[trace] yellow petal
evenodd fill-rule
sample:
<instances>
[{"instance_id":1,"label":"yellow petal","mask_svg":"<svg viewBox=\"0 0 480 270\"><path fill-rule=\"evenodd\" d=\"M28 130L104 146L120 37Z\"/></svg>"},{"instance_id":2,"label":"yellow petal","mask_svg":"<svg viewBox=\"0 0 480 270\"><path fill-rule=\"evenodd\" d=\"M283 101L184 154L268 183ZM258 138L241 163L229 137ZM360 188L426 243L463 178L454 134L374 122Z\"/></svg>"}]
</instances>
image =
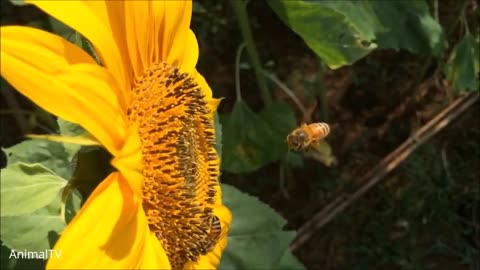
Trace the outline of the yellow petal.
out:
<instances>
[{"instance_id":1,"label":"yellow petal","mask_svg":"<svg viewBox=\"0 0 480 270\"><path fill-rule=\"evenodd\" d=\"M199 49L197 40L194 33L189 29L187 34L184 40L177 38L175 41L175 45L169 55L170 59L167 59L167 63L171 63L180 69L181 72L187 73L191 73L195 71L195 67L197 63L199 55Z\"/></svg>"},{"instance_id":2,"label":"yellow petal","mask_svg":"<svg viewBox=\"0 0 480 270\"><path fill-rule=\"evenodd\" d=\"M147 68L149 68L155 60L154 52L156 48L156 42L155 40L159 33L157 33L163 10L162 0L158 3L147 1L125 1L125 18L127 19L126 28L126 41L129 54L135 77L141 76ZM153 8L154 5L159 5L157 8Z\"/></svg>"},{"instance_id":3,"label":"yellow petal","mask_svg":"<svg viewBox=\"0 0 480 270\"><path fill-rule=\"evenodd\" d=\"M171 269L168 257L161 246L160 242L153 232L150 232L145 241L145 249L143 254L144 258L141 265L140 265L139 269Z\"/></svg>"},{"instance_id":4,"label":"yellow petal","mask_svg":"<svg viewBox=\"0 0 480 270\"><path fill-rule=\"evenodd\" d=\"M37 6L44 11L77 31L91 41L104 66L111 71L118 83L121 90L130 89L131 83L131 73L128 69L128 57L121 57L127 55L125 44L125 32L124 34L125 23L122 11L124 3L123 1L55 1L33 0L26 0ZM128 104L125 96L120 100L122 106ZM123 94L128 95L128 93Z\"/></svg>"},{"instance_id":5,"label":"yellow petal","mask_svg":"<svg viewBox=\"0 0 480 270\"><path fill-rule=\"evenodd\" d=\"M131 188L132 192L136 194L138 197L142 197L143 193L142 191L144 178L143 175L143 158L141 148L141 143L138 130L138 123L130 126L129 125L126 135L125 143L123 147L116 157L112 158L111 164L127 179L128 183Z\"/></svg>"},{"instance_id":6,"label":"yellow petal","mask_svg":"<svg viewBox=\"0 0 480 270\"><path fill-rule=\"evenodd\" d=\"M94 138L88 135L72 136L50 135L45 135L27 134L26 137L36 139L42 139L57 142L74 144L88 146L97 146L101 144Z\"/></svg>"},{"instance_id":7,"label":"yellow petal","mask_svg":"<svg viewBox=\"0 0 480 270\"><path fill-rule=\"evenodd\" d=\"M0 74L21 93L46 110L68 121L79 124L107 148L114 156L118 149L122 146L126 128L125 112L121 110L117 97L117 86L110 73L103 68L95 64L93 59L80 49L72 44L57 36L34 28L10 26L1 28L2 43L0 56L2 69Z\"/></svg>"},{"instance_id":8,"label":"yellow petal","mask_svg":"<svg viewBox=\"0 0 480 270\"><path fill-rule=\"evenodd\" d=\"M54 248L57 252L61 252L60 256L53 256L48 260L47 269L137 269L142 265L147 265L153 268L162 269L168 269L170 266L165 254L160 245L152 243L151 235L140 200L131 191L125 180L117 173L112 173L98 186L62 234Z\"/></svg>"},{"instance_id":9,"label":"yellow petal","mask_svg":"<svg viewBox=\"0 0 480 270\"><path fill-rule=\"evenodd\" d=\"M192 12L192 5L191 1L162 1L165 6L163 19L160 30L159 42L160 48L160 55L161 59L168 63L177 67L183 72L192 73L198 59L198 45L196 40L190 29L190 24ZM184 58L189 55L188 59Z\"/></svg>"}]
</instances>

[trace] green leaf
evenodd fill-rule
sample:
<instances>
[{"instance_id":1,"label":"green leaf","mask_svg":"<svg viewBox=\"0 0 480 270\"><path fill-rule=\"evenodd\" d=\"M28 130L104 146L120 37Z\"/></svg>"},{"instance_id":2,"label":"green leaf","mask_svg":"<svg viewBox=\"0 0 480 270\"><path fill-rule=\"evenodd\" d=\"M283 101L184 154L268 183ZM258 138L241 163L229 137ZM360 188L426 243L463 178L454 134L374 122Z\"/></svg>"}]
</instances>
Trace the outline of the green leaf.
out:
<instances>
[{"instance_id":1,"label":"green leaf","mask_svg":"<svg viewBox=\"0 0 480 270\"><path fill-rule=\"evenodd\" d=\"M72 190L69 196L66 201L65 218L67 222L70 222L78 212L80 210L82 201L80 193L76 190Z\"/></svg>"},{"instance_id":2,"label":"green leaf","mask_svg":"<svg viewBox=\"0 0 480 270\"><path fill-rule=\"evenodd\" d=\"M22 6L29 5L29 3L26 3L25 0L10 0L8 1L14 5L18 6Z\"/></svg>"},{"instance_id":3,"label":"green leaf","mask_svg":"<svg viewBox=\"0 0 480 270\"><path fill-rule=\"evenodd\" d=\"M454 48L449 58L445 71L447 78L452 84L455 90L461 92L467 90L478 90L479 85L478 76L478 58L479 60L478 47L480 46L480 42L473 37L469 32L464 37Z\"/></svg>"},{"instance_id":4,"label":"green leaf","mask_svg":"<svg viewBox=\"0 0 480 270\"><path fill-rule=\"evenodd\" d=\"M2 224L1 237L3 243L10 249L24 251L22 250L35 251L44 251L53 247L59 235L64 229L66 225L65 221L60 215L60 198L57 198L48 205L30 214L15 216L2 216L1 219Z\"/></svg>"},{"instance_id":5,"label":"green leaf","mask_svg":"<svg viewBox=\"0 0 480 270\"><path fill-rule=\"evenodd\" d=\"M224 251L219 269L305 269L291 253L289 246L295 234L293 231L283 231L282 229L286 222L281 216L268 206L261 202L256 198L243 193L231 186L222 184L223 203L232 211L233 218L228 237L228 244L226 250Z\"/></svg>"},{"instance_id":6,"label":"green leaf","mask_svg":"<svg viewBox=\"0 0 480 270\"><path fill-rule=\"evenodd\" d=\"M439 23L431 16L428 5L424 0L408 1L395 1L369 0L381 23L388 31L377 33L378 48L405 49L417 53L439 55L443 50L445 46L445 42L443 30Z\"/></svg>"},{"instance_id":7,"label":"green leaf","mask_svg":"<svg viewBox=\"0 0 480 270\"><path fill-rule=\"evenodd\" d=\"M269 143L267 151L269 151L273 158L275 160L279 159L282 155L286 154L288 150L286 142L286 138L289 133L297 126L296 121L295 115L291 108L287 104L278 102L273 102L261 112L259 114L260 118L265 122L270 129L272 134L271 142Z\"/></svg>"},{"instance_id":8,"label":"green leaf","mask_svg":"<svg viewBox=\"0 0 480 270\"><path fill-rule=\"evenodd\" d=\"M57 121L61 135L68 136L77 136L85 134L86 132L82 127L77 124L72 123L68 121L58 118Z\"/></svg>"},{"instance_id":9,"label":"green leaf","mask_svg":"<svg viewBox=\"0 0 480 270\"><path fill-rule=\"evenodd\" d=\"M268 158L262 148L268 144L268 137L272 137L270 131L266 125L260 118L260 117L250 110L246 104L242 102L237 102L234 107L230 115L221 115L223 151L222 165L222 169L236 173L251 171L260 167Z\"/></svg>"},{"instance_id":10,"label":"green leaf","mask_svg":"<svg viewBox=\"0 0 480 270\"><path fill-rule=\"evenodd\" d=\"M306 43L317 55L321 57L330 68L338 68L344 65L351 64L369 53L377 47L373 41L375 37L374 33L383 31L384 29L379 23L369 3L365 1L288 1L268 0L269 5L282 20L294 31L302 37Z\"/></svg>"},{"instance_id":11,"label":"green leaf","mask_svg":"<svg viewBox=\"0 0 480 270\"><path fill-rule=\"evenodd\" d=\"M10 165L20 162L29 163L39 163L50 169L58 175L66 179L69 179L72 173L67 152L61 143L53 142L46 140L31 139L33 140L27 140L13 146L4 150L7 156L7 164Z\"/></svg>"},{"instance_id":12,"label":"green leaf","mask_svg":"<svg viewBox=\"0 0 480 270\"><path fill-rule=\"evenodd\" d=\"M17 163L9 166L1 171L1 216L7 216L20 215L30 213L47 205L53 201L59 195L59 191L66 186L67 182L66 180L56 175L51 171L39 164L31 164Z\"/></svg>"},{"instance_id":13,"label":"green leaf","mask_svg":"<svg viewBox=\"0 0 480 270\"><path fill-rule=\"evenodd\" d=\"M241 102L237 102L234 107L231 114L221 116L223 135L222 144L223 142L222 169L235 173L249 172L255 170L268 163L279 159L281 155L286 151L285 139L287 134L295 124L295 119L293 113L287 105L280 103L273 103L258 115L251 111L245 103Z\"/></svg>"},{"instance_id":14,"label":"green leaf","mask_svg":"<svg viewBox=\"0 0 480 270\"><path fill-rule=\"evenodd\" d=\"M424 0L408 1L390 1L378 0L356 1L288 1L268 0L269 4L278 16L294 31L301 36L309 47L331 68L336 68L353 63L366 55L376 48L378 43L378 48L405 49L415 53L439 55L445 47L445 42L443 30L440 25L430 14L428 6Z\"/></svg>"},{"instance_id":15,"label":"green leaf","mask_svg":"<svg viewBox=\"0 0 480 270\"><path fill-rule=\"evenodd\" d=\"M214 124L216 140L216 147L217 153L220 158L222 157L222 125L221 125L219 116L217 112L215 112L214 119Z\"/></svg>"},{"instance_id":16,"label":"green leaf","mask_svg":"<svg viewBox=\"0 0 480 270\"><path fill-rule=\"evenodd\" d=\"M75 37L75 30L74 30L60 21L53 17L49 16L49 18L48 19L53 33L57 34L58 35L71 42L73 42Z\"/></svg>"},{"instance_id":17,"label":"green leaf","mask_svg":"<svg viewBox=\"0 0 480 270\"><path fill-rule=\"evenodd\" d=\"M60 118L58 118L57 121L61 135L68 136L79 136L85 134L86 132L82 127L76 124L67 121ZM68 159L71 163L72 162L73 158L78 151L80 150L81 146L81 145L69 143L64 143L64 148L68 155Z\"/></svg>"}]
</instances>

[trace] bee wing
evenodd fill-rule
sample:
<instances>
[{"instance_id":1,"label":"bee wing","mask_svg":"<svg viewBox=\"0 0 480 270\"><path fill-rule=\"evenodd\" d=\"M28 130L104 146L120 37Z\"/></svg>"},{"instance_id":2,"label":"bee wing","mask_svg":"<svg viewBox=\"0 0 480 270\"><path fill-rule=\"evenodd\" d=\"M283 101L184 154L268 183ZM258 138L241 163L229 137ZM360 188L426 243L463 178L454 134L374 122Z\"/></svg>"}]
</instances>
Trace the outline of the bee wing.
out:
<instances>
[{"instance_id":1,"label":"bee wing","mask_svg":"<svg viewBox=\"0 0 480 270\"><path fill-rule=\"evenodd\" d=\"M336 159L332 152L332 150L329 144L324 140L320 140L320 141L311 144L307 153L306 151L306 156L307 156L316 160L324 164L325 166L330 167L336 163Z\"/></svg>"}]
</instances>

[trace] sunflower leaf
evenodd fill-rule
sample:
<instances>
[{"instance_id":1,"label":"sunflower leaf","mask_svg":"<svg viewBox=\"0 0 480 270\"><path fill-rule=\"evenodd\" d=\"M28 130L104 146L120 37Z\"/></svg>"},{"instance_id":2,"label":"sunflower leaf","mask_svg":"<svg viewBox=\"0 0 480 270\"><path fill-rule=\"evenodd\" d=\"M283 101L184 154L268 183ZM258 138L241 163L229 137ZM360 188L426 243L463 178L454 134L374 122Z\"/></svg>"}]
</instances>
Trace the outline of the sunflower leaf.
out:
<instances>
[{"instance_id":1,"label":"sunflower leaf","mask_svg":"<svg viewBox=\"0 0 480 270\"><path fill-rule=\"evenodd\" d=\"M294 31L303 38L306 44L332 68L336 68L352 63L370 53L377 45L373 43L376 31L382 31L383 29L379 23L369 3L365 1L358 2L346 1L287 1L269 0L268 4L281 19L286 24Z\"/></svg>"},{"instance_id":2,"label":"sunflower leaf","mask_svg":"<svg viewBox=\"0 0 480 270\"><path fill-rule=\"evenodd\" d=\"M273 102L262 111L258 114L261 118L271 130L273 135L272 140L269 145L268 150L275 160L271 161L277 160L281 156L287 153L288 149L287 150L286 138L289 133L297 126L296 121L295 115L290 106L284 103L278 102Z\"/></svg>"},{"instance_id":3,"label":"sunflower leaf","mask_svg":"<svg viewBox=\"0 0 480 270\"><path fill-rule=\"evenodd\" d=\"M278 159L287 151L285 143L286 136L295 125L295 118L293 113L287 105L282 103L273 103L258 114L252 112L248 106L242 102L237 102L235 105L231 114L221 116L223 141L223 150L222 169L235 173L250 172Z\"/></svg>"},{"instance_id":4,"label":"sunflower leaf","mask_svg":"<svg viewBox=\"0 0 480 270\"><path fill-rule=\"evenodd\" d=\"M66 186L67 182L66 180L56 175L41 164L33 164L17 163L8 166L1 171L1 216L13 216L31 213L51 203L54 199L58 197L60 190Z\"/></svg>"},{"instance_id":5,"label":"sunflower leaf","mask_svg":"<svg viewBox=\"0 0 480 270\"><path fill-rule=\"evenodd\" d=\"M382 25L389 30L376 33L379 48L405 49L415 53L438 55L442 52L445 46L445 42L443 30L440 24L431 16L428 5L424 0L416 1L371 1L372 7Z\"/></svg>"},{"instance_id":6,"label":"sunflower leaf","mask_svg":"<svg viewBox=\"0 0 480 270\"><path fill-rule=\"evenodd\" d=\"M61 204L59 196L48 205L29 214L14 216L2 216L1 219L2 224L1 237L3 244L12 250L41 252L47 249L51 249L58 238L58 235L62 232L66 225L65 221L60 215L60 208Z\"/></svg>"},{"instance_id":7,"label":"sunflower leaf","mask_svg":"<svg viewBox=\"0 0 480 270\"><path fill-rule=\"evenodd\" d=\"M382 48L405 49L415 53L438 55L442 52L445 46L445 42L443 30L439 23L431 16L426 1L422 0L412 1L380 1L376 0L364 1L289 1L267 0L270 6L283 22L304 39L305 43L331 68L336 68L353 63L362 58L378 47Z\"/></svg>"},{"instance_id":8,"label":"sunflower leaf","mask_svg":"<svg viewBox=\"0 0 480 270\"><path fill-rule=\"evenodd\" d=\"M479 83L478 78L479 66L478 68L479 50L478 51L479 41L474 38L471 34L467 33L461 41L456 45L451 54L445 71L447 78L452 84L455 90L461 92L469 89L472 90L478 90Z\"/></svg>"},{"instance_id":9,"label":"sunflower leaf","mask_svg":"<svg viewBox=\"0 0 480 270\"><path fill-rule=\"evenodd\" d=\"M230 115L221 115L223 151L222 169L231 172L236 173L252 171L262 166L268 158L268 153L261 148L269 145L269 139L272 135L270 130L260 117L256 114L243 102L237 102L234 107Z\"/></svg>"},{"instance_id":10,"label":"sunflower leaf","mask_svg":"<svg viewBox=\"0 0 480 270\"><path fill-rule=\"evenodd\" d=\"M20 162L33 164L36 163L40 164L52 170L57 175L63 177L61 178L69 179L72 174L72 172L67 152L61 143L53 142L45 140L32 139L34 140L27 140L13 146L4 150L7 156L7 164L10 165Z\"/></svg>"},{"instance_id":11,"label":"sunflower leaf","mask_svg":"<svg viewBox=\"0 0 480 270\"><path fill-rule=\"evenodd\" d=\"M261 202L256 198L246 194L231 186L222 184L223 203L232 211L233 218L228 237L228 244L226 250L224 251L219 269L305 269L303 265L298 261L290 251L289 246L295 234L295 231L285 231L282 229L286 222L282 217L267 205Z\"/></svg>"},{"instance_id":12,"label":"sunflower leaf","mask_svg":"<svg viewBox=\"0 0 480 270\"><path fill-rule=\"evenodd\" d=\"M77 124L72 123L68 121L58 118L57 122L59 127L60 133L61 135L68 136L77 136L84 135L86 132L82 127ZM72 162L73 159L76 153L80 150L81 146L81 145L78 144L64 143L64 145L66 152L67 152L69 161Z\"/></svg>"}]
</instances>

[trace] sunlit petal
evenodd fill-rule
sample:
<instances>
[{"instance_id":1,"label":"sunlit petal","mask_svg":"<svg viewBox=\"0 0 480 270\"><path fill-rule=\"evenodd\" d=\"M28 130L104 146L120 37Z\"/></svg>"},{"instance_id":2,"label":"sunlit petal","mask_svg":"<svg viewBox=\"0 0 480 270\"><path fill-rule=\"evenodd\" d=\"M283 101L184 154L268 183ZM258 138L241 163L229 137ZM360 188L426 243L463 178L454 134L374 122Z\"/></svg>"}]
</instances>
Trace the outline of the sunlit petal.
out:
<instances>
[{"instance_id":1,"label":"sunlit petal","mask_svg":"<svg viewBox=\"0 0 480 270\"><path fill-rule=\"evenodd\" d=\"M157 267L168 267L168 261L164 262L165 255L160 246L154 246L146 247L146 241L150 241L150 234L144 213L141 204L141 200L133 194L125 180L117 173L112 173L98 186L62 234L54 248L57 252L62 252L60 256L52 256L47 265L47 269L137 269L144 263L152 262L161 263Z\"/></svg>"},{"instance_id":2,"label":"sunlit petal","mask_svg":"<svg viewBox=\"0 0 480 270\"><path fill-rule=\"evenodd\" d=\"M131 74L128 69L128 54L124 45L125 37L123 29L126 23L122 14L117 12L123 9L124 1L57 1L29 0L27 1L34 4L44 11L77 31L92 42L104 65L115 75L115 78L122 89L127 89L131 84ZM121 96L121 105L124 106L126 98Z\"/></svg>"},{"instance_id":3,"label":"sunlit petal","mask_svg":"<svg viewBox=\"0 0 480 270\"><path fill-rule=\"evenodd\" d=\"M192 11L192 5L191 1L161 1L165 3L163 21L161 25L159 40L160 48L160 55L162 60L170 64L180 68L181 71L189 73L193 72L197 59L192 58L198 58L198 45L194 36L189 29ZM185 55L186 52L190 55Z\"/></svg>"},{"instance_id":4,"label":"sunlit petal","mask_svg":"<svg viewBox=\"0 0 480 270\"><path fill-rule=\"evenodd\" d=\"M1 75L19 91L46 110L68 121L79 124L89 132L113 154L122 146L126 128L124 114L118 103L115 81L108 72L94 63L93 59L79 48L57 36L43 31L31 28L11 26L1 28L2 43L1 50Z\"/></svg>"}]
</instances>

